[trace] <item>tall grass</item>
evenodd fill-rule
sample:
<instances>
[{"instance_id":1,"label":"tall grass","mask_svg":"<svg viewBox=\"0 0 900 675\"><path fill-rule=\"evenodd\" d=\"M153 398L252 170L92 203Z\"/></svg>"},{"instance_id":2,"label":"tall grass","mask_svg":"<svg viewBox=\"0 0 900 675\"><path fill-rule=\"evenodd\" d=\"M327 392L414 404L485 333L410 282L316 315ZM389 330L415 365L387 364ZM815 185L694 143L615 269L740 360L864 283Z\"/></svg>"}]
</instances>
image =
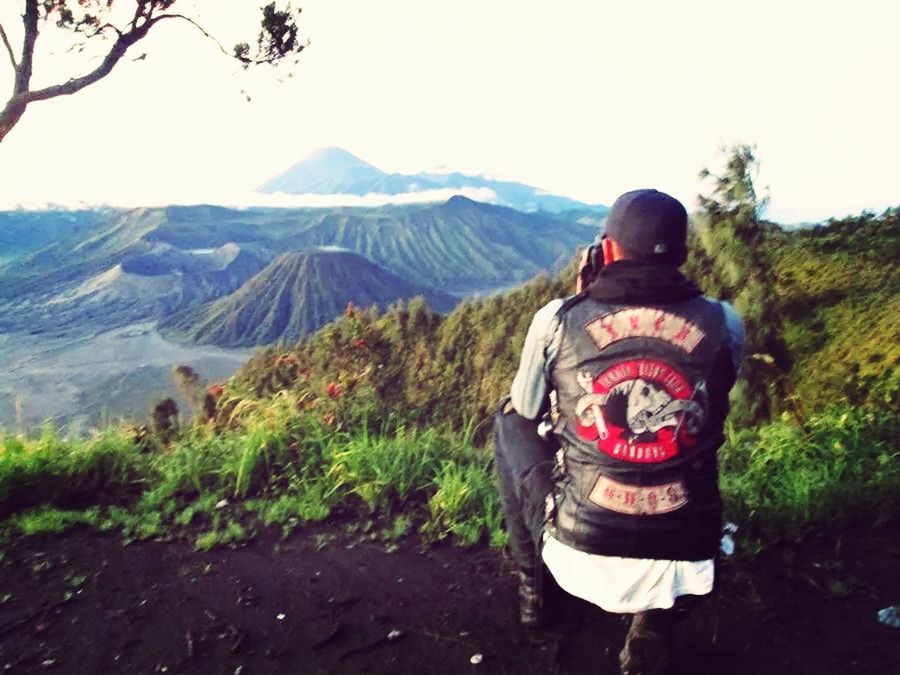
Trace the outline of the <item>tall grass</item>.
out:
<instances>
[{"instance_id":1,"label":"tall grass","mask_svg":"<svg viewBox=\"0 0 900 675\"><path fill-rule=\"evenodd\" d=\"M332 490L345 495L357 495L372 512L398 506L421 495L432 483L436 467L440 466L441 459L459 454L449 439L432 428L423 432L401 426L392 432L384 432L372 437L365 428L357 435L348 439L343 448L332 457L327 476L333 483Z\"/></svg>"},{"instance_id":2,"label":"tall grass","mask_svg":"<svg viewBox=\"0 0 900 675\"><path fill-rule=\"evenodd\" d=\"M772 532L795 535L815 526L840 528L860 520L878 524L896 518L900 501L900 472L897 419L893 411L876 412L848 407L839 407L810 415L803 424L786 417L755 429L730 432L728 441L721 452L722 488L729 513L734 517Z\"/></svg>"},{"instance_id":3,"label":"tall grass","mask_svg":"<svg viewBox=\"0 0 900 675\"><path fill-rule=\"evenodd\" d=\"M465 543L502 540L501 520L490 496L494 491L488 452L473 446L471 425L461 432L448 429L419 429L396 424L391 429L382 424L375 434L365 424L353 433L332 428L316 411L303 410L283 395L247 406L234 417L238 428L215 431L209 426L196 425L158 454L141 454L127 431L110 429L90 439L66 441L48 429L39 438L0 437L0 514L20 514L7 523L24 532L35 532L28 519L72 525L82 522L121 530L128 538L143 538L180 530L206 528L197 541L198 547L237 541L252 534L253 524L280 525L286 533L304 523L325 519L337 510L389 519L404 514L421 523L424 535L431 538L453 537ZM91 518L80 518L53 511L74 504L94 508ZM444 507L436 509L432 500L435 494ZM450 475L465 476L465 481L450 481ZM63 526L47 525L46 531Z\"/></svg>"},{"instance_id":4,"label":"tall grass","mask_svg":"<svg viewBox=\"0 0 900 675\"><path fill-rule=\"evenodd\" d=\"M100 496L113 499L120 498L135 489L135 482L148 472L148 457L136 452L134 445L125 433L109 428L90 439L66 439L60 436L53 427L46 426L36 438L0 434L0 516L11 511L44 503L73 506L83 503L91 503Z\"/></svg>"},{"instance_id":5,"label":"tall grass","mask_svg":"<svg viewBox=\"0 0 900 675\"><path fill-rule=\"evenodd\" d=\"M181 532L193 534L200 549L250 538L258 526L277 525L286 533L339 512L355 517L416 525L426 539L450 538L465 545L485 540L497 546L504 544L502 513L489 450L476 446L473 423L461 430L380 423L375 432L366 423L354 430L335 428L316 408L308 409L283 395L235 409L232 427L215 430L210 424L194 426L159 452L143 453L128 430L108 429L89 439L68 440L46 427L36 438L0 434L0 520L7 528L27 533L58 531L81 522L102 529L119 529L127 538L144 538ZM878 523L897 518L900 489L896 419L892 412L875 413L845 406L809 416L803 424L787 417L754 429L731 430L720 454L722 488L728 517L767 534L798 535L811 528L840 528L861 520Z\"/></svg>"},{"instance_id":6,"label":"tall grass","mask_svg":"<svg viewBox=\"0 0 900 675\"><path fill-rule=\"evenodd\" d=\"M447 460L441 463L440 471L434 476L433 482L435 489L428 501L430 518L424 532L440 538L451 535L464 544L473 544L481 538L482 532L488 532L491 544L495 546L505 545L506 538L502 528L502 508L499 497L499 493L486 459L463 464Z\"/></svg>"}]
</instances>

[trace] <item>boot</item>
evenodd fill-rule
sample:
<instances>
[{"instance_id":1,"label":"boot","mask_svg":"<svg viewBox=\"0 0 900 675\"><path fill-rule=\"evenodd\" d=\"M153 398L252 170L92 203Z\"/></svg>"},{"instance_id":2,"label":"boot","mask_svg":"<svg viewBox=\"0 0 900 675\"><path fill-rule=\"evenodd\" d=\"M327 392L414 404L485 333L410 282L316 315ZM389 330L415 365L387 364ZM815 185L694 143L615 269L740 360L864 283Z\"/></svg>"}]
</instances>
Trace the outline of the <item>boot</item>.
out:
<instances>
[{"instance_id":1,"label":"boot","mask_svg":"<svg viewBox=\"0 0 900 675\"><path fill-rule=\"evenodd\" d=\"M536 574L518 570L518 577L519 581L518 592L519 621L522 626L529 628L537 628L543 626L546 620L540 586Z\"/></svg>"},{"instance_id":2,"label":"boot","mask_svg":"<svg viewBox=\"0 0 900 675\"><path fill-rule=\"evenodd\" d=\"M670 673L672 660L674 619L672 610L654 610L635 614L623 648L619 655L620 669L621 675L663 675Z\"/></svg>"}]
</instances>

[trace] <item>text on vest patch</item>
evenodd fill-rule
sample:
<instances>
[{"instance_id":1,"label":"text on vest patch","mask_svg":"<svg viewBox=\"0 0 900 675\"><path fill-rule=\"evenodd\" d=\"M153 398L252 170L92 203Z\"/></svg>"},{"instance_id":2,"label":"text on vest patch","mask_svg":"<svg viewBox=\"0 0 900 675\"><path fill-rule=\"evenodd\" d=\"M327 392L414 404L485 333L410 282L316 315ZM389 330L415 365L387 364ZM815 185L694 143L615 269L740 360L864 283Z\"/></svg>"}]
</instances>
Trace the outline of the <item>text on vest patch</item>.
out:
<instances>
[{"instance_id":1,"label":"text on vest patch","mask_svg":"<svg viewBox=\"0 0 900 675\"><path fill-rule=\"evenodd\" d=\"M585 329L598 348L602 349L615 342L629 338L653 338L662 340L688 353L692 352L705 336L704 332L697 326L681 317L659 309L639 307L621 310L601 317L585 325Z\"/></svg>"},{"instance_id":2,"label":"text on vest patch","mask_svg":"<svg viewBox=\"0 0 900 675\"><path fill-rule=\"evenodd\" d=\"M591 502L609 510L630 515L657 515L671 512L685 506L688 502L686 487L681 480L654 486L636 486L620 483L601 475L588 496Z\"/></svg>"}]
</instances>

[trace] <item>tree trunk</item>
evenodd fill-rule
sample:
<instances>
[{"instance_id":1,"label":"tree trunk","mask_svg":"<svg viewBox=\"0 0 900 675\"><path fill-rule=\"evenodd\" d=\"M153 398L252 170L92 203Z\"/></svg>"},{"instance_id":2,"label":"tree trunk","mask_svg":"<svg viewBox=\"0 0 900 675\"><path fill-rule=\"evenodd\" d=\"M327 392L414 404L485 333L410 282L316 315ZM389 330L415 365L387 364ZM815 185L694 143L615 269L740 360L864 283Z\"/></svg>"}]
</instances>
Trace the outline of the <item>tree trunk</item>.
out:
<instances>
[{"instance_id":1,"label":"tree trunk","mask_svg":"<svg viewBox=\"0 0 900 675\"><path fill-rule=\"evenodd\" d=\"M22 97L15 96L9 100L7 104L0 114L0 143L10 130L18 123L25 111L27 105L25 101Z\"/></svg>"}]
</instances>

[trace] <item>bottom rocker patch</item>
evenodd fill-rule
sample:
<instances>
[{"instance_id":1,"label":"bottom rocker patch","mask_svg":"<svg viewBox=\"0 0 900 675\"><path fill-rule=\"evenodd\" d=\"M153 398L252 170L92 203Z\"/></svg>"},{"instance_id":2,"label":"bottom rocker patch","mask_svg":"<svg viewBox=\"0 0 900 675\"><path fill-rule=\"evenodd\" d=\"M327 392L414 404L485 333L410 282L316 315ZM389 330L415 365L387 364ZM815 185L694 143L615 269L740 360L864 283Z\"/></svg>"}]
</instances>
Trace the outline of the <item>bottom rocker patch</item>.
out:
<instances>
[{"instance_id":1,"label":"bottom rocker patch","mask_svg":"<svg viewBox=\"0 0 900 675\"><path fill-rule=\"evenodd\" d=\"M588 496L591 502L609 510L630 515L657 515L671 512L680 508L688 503L687 491L683 481L678 481L652 486L635 486L617 482L606 476L600 476Z\"/></svg>"}]
</instances>

